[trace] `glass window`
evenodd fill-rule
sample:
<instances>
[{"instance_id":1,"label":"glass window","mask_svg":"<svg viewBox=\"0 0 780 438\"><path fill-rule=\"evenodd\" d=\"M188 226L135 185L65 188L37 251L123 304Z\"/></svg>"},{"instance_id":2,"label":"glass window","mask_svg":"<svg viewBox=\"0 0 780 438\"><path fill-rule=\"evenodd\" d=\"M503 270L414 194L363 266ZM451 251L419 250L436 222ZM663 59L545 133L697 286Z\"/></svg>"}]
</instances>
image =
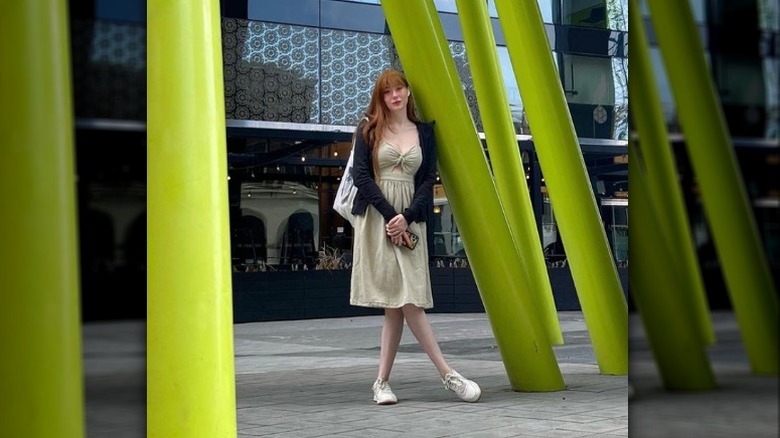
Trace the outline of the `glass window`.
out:
<instances>
[{"instance_id":1,"label":"glass window","mask_svg":"<svg viewBox=\"0 0 780 438\"><path fill-rule=\"evenodd\" d=\"M321 1L319 10L320 18L320 27L333 29L359 31L374 33L385 33L385 17L382 8L375 5L365 4L357 4L339 1L329 1Z\"/></svg>"},{"instance_id":2,"label":"glass window","mask_svg":"<svg viewBox=\"0 0 780 438\"><path fill-rule=\"evenodd\" d=\"M629 96L628 85L628 58L612 58L613 76L615 95L614 117L615 129L613 139L624 140L628 140L628 100Z\"/></svg>"},{"instance_id":3,"label":"glass window","mask_svg":"<svg viewBox=\"0 0 780 438\"><path fill-rule=\"evenodd\" d=\"M515 129L517 134L531 134L522 98L522 96L507 47L503 46L497 46L497 52L502 76ZM557 61L556 52L552 52L551 55L554 61ZM558 67L557 62L554 63L557 73Z\"/></svg>"},{"instance_id":4,"label":"glass window","mask_svg":"<svg viewBox=\"0 0 780 438\"><path fill-rule=\"evenodd\" d=\"M723 54L716 54L712 57L715 86L719 94L724 113L729 125L729 131L733 136L746 137L759 137L776 138L778 126L778 102L777 93L778 76L777 63L769 59Z\"/></svg>"},{"instance_id":5,"label":"glass window","mask_svg":"<svg viewBox=\"0 0 780 438\"><path fill-rule=\"evenodd\" d=\"M628 7L627 0L562 0L561 4L562 24L585 27L620 30L627 31L628 13Z\"/></svg>"},{"instance_id":6,"label":"glass window","mask_svg":"<svg viewBox=\"0 0 780 438\"><path fill-rule=\"evenodd\" d=\"M464 244L459 231L442 185L437 184L434 189L434 201L433 218L431 222L433 229L433 247L434 263L436 267L464 267L468 265Z\"/></svg>"},{"instance_id":7,"label":"glass window","mask_svg":"<svg viewBox=\"0 0 780 438\"><path fill-rule=\"evenodd\" d=\"M612 78L612 67L611 58L592 57L564 54L564 90L570 103L609 105L615 105L615 85Z\"/></svg>"},{"instance_id":8,"label":"glass window","mask_svg":"<svg viewBox=\"0 0 780 438\"><path fill-rule=\"evenodd\" d=\"M563 85L570 111L578 136L582 137L611 139L615 138L616 109L616 103L623 104L623 102L616 102L616 96L624 97L627 92L626 80L621 69L613 70L612 58L593 57L564 54L563 58L564 66L563 71L564 81ZM622 76L615 77L616 73Z\"/></svg>"},{"instance_id":9,"label":"glass window","mask_svg":"<svg viewBox=\"0 0 780 438\"><path fill-rule=\"evenodd\" d=\"M126 0L121 2L105 0L95 0L95 17L98 19L140 22L146 22L146 2L142 0Z\"/></svg>"},{"instance_id":10,"label":"glass window","mask_svg":"<svg viewBox=\"0 0 780 438\"><path fill-rule=\"evenodd\" d=\"M547 23L554 23L553 8L553 0L538 0L538 2L544 22Z\"/></svg>"},{"instance_id":11,"label":"glass window","mask_svg":"<svg viewBox=\"0 0 780 438\"><path fill-rule=\"evenodd\" d=\"M758 106L764 106L766 95L764 91L764 78L761 58L748 58L733 56L717 56L715 59L716 63L714 67L717 80L716 86L720 93L723 104L734 104L753 107Z\"/></svg>"},{"instance_id":12,"label":"glass window","mask_svg":"<svg viewBox=\"0 0 780 438\"><path fill-rule=\"evenodd\" d=\"M766 116L767 122L764 137L774 139L780 139L780 59L774 59L764 58L763 63L764 82L766 97Z\"/></svg>"},{"instance_id":13,"label":"glass window","mask_svg":"<svg viewBox=\"0 0 780 438\"><path fill-rule=\"evenodd\" d=\"M694 16L694 20L698 23L706 23L706 13L705 4L706 0L689 0L692 10ZM647 0L639 0L639 3L642 14L645 17L649 17L650 13Z\"/></svg>"},{"instance_id":14,"label":"glass window","mask_svg":"<svg viewBox=\"0 0 780 438\"><path fill-rule=\"evenodd\" d=\"M706 19L705 0L689 0L693 11L694 19L697 23L705 23Z\"/></svg>"},{"instance_id":15,"label":"glass window","mask_svg":"<svg viewBox=\"0 0 780 438\"><path fill-rule=\"evenodd\" d=\"M585 27L590 27L607 29L607 0L562 0L562 24Z\"/></svg>"},{"instance_id":16,"label":"glass window","mask_svg":"<svg viewBox=\"0 0 780 438\"><path fill-rule=\"evenodd\" d=\"M617 30L628 31L628 7L627 0L607 0L607 28Z\"/></svg>"},{"instance_id":17,"label":"glass window","mask_svg":"<svg viewBox=\"0 0 780 438\"><path fill-rule=\"evenodd\" d=\"M650 47L651 62L653 66L653 73L658 91L666 123L669 128L677 125L676 120L676 108L673 97L670 84L666 75L665 66L659 47ZM680 132L680 129L670 129L670 132Z\"/></svg>"},{"instance_id":18,"label":"glass window","mask_svg":"<svg viewBox=\"0 0 780 438\"><path fill-rule=\"evenodd\" d=\"M433 0L436 7L437 11L442 12L457 13L456 0Z\"/></svg>"},{"instance_id":19,"label":"glass window","mask_svg":"<svg viewBox=\"0 0 780 438\"><path fill-rule=\"evenodd\" d=\"M512 66L507 47L498 47L498 55L502 76L503 78L513 122L517 134L526 134L530 133L524 109L520 92Z\"/></svg>"},{"instance_id":20,"label":"glass window","mask_svg":"<svg viewBox=\"0 0 780 438\"><path fill-rule=\"evenodd\" d=\"M545 186L541 186L543 206L542 221L542 242L544 258L548 267L565 267L567 264L567 258L564 246L557 226L557 222L549 195Z\"/></svg>"},{"instance_id":21,"label":"glass window","mask_svg":"<svg viewBox=\"0 0 780 438\"><path fill-rule=\"evenodd\" d=\"M319 0L288 0L284 1L248 0L248 18L254 20L258 20L282 23L303 25L308 26L317 26L320 24L319 19L319 12L320 4Z\"/></svg>"},{"instance_id":22,"label":"glass window","mask_svg":"<svg viewBox=\"0 0 780 438\"><path fill-rule=\"evenodd\" d=\"M627 266L628 260L628 199L622 198L603 198L601 201L601 214L610 247L617 266L622 267Z\"/></svg>"},{"instance_id":23,"label":"glass window","mask_svg":"<svg viewBox=\"0 0 780 438\"><path fill-rule=\"evenodd\" d=\"M553 14L552 0L538 0L539 7L542 15L543 22L548 23L554 23ZM489 16L494 18L498 17L497 8L496 10L495 0L488 0Z\"/></svg>"},{"instance_id":24,"label":"glass window","mask_svg":"<svg viewBox=\"0 0 780 438\"><path fill-rule=\"evenodd\" d=\"M758 1L758 16L760 29L767 31L780 32L780 3L769 1Z\"/></svg>"}]
</instances>

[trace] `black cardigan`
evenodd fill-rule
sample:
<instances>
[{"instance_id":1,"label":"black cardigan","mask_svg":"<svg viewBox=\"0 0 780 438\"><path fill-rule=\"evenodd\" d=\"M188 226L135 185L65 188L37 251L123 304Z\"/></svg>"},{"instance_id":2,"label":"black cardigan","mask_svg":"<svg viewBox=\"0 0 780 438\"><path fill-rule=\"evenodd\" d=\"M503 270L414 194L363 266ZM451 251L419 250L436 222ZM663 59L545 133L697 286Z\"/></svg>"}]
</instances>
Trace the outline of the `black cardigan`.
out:
<instances>
[{"instance_id":1,"label":"black cardigan","mask_svg":"<svg viewBox=\"0 0 780 438\"><path fill-rule=\"evenodd\" d=\"M354 151L352 173L354 183L358 190L351 210L353 214L360 215L364 214L370 204L377 209L387 222L398 214L382 193L374 179L373 161L371 152L363 138L362 129L366 122L364 121L357 125ZM417 222L428 222L433 210L433 187L436 176L435 138L433 132L434 123L416 122L423 158L421 166L415 174L414 179L415 190L411 205L402 212L408 223ZM430 256L432 253L432 239L433 229L429 225L427 238Z\"/></svg>"},{"instance_id":2,"label":"black cardigan","mask_svg":"<svg viewBox=\"0 0 780 438\"><path fill-rule=\"evenodd\" d=\"M362 133L363 122L358 125L354 152L352 173L355 186L359 189L353 204L352 213L358 215L364 214L369 204L373 205L388 222L398 214L385 198L374 179L372 155L363 138ZM423 159L422 164L414 176L415 186L415 192L410 206L402 212L408 223L417 222L426 222L433 207L433 186L436 174L435 142L432 127L435 122L431 123L416 122Z\"/></svg>"}]
</instances>

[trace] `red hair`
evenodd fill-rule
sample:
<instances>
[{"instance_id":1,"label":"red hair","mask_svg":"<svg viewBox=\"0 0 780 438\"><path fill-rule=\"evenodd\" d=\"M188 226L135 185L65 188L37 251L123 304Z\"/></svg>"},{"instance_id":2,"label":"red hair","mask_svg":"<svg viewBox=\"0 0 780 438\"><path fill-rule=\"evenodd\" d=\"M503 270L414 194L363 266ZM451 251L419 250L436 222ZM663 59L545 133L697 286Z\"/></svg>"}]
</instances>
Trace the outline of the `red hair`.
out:
<instances>
[{"instance_id":1,"label":"red hair","mask_svg":"<svg viewBox=\"0 0 780 438\"><path fill-rule=\"evenodd\" d=\"M387 69L382 72L376 80L369 105L365 115L368 119L362 130L363 138L372 154L375 179L378 175L377 145L381 142L383 134L389 123L389 117L390 111L387 107L384 101L384 94L385 90L394 88L398 86L402 86L408 89L409 84L404 75L399 71L392 69ZM414 122L418 121L416 114L414 101L411 93L408 97L406 109L407 117Z\"/></svg>"}]
</instances>

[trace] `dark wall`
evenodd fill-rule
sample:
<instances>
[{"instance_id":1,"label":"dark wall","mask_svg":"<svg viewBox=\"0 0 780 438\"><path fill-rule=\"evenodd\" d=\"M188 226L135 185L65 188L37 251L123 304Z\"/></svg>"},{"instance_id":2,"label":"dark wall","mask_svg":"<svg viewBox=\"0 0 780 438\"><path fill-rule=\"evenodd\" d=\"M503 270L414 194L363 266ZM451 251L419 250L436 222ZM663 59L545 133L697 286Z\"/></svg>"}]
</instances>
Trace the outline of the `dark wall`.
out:
<instances>
[{"instance_id":1,"label":"dark wall","mask_svg":"<svg viewBox=\"0 0 780 438\"><path fill-rule=\"evenodd\" d=\"M234 323L248 322L371 315L381 314L381 310L356 307L349 305L350 269L339 270L279 271L267 272L233 273L233 293ZM431 268L431 277L434 306L429 313L469 313L484 312L484 307L471 271L467 268ZM576 311L581 309L569 268L549 268L549 272L556 308L560 311ZM624 292L628 292L628 269L620 269L619 273Z\"/></svg>"}]
</instances>

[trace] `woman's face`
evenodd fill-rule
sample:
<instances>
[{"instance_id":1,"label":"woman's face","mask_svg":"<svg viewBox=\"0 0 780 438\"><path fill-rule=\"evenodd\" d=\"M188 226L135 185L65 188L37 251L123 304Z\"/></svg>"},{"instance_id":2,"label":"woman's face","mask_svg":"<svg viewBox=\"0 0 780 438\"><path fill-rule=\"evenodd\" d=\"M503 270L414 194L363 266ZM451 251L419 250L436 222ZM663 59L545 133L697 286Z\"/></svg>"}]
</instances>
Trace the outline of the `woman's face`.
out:
<instances>
[{"instance_id":1,"label":"woman's face","mask_svg":"<svg viewBox=\"0 0 780 438\"><path fill-rule=\"evenodd\" d=\"M409 94L409 89L402 85L396 85L396 86L385 88L383 92L383 98L386 106L391 112L400 111L398 110L405 111L408 102Z\"/></svg>"}]
</instances>

